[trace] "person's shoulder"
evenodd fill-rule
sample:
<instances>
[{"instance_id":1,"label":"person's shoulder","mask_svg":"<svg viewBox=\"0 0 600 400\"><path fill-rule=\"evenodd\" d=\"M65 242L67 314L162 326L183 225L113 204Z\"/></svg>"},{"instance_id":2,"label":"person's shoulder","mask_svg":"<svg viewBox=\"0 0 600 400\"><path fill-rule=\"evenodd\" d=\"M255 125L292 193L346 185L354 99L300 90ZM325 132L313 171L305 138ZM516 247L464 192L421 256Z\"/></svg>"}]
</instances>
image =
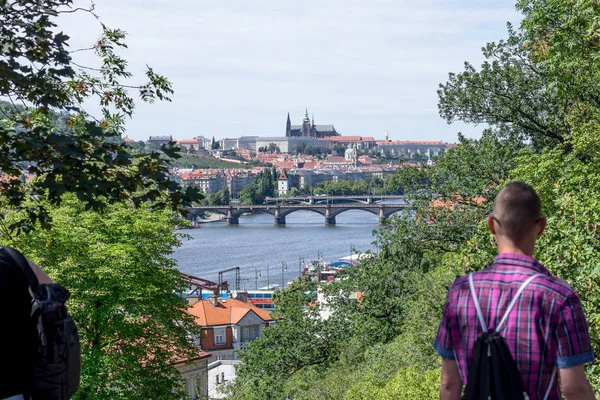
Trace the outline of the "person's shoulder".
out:
<instances>
[{"instance_id":1,"label":"person's shoulder","mask_svg":"<svg viewBox=\"0 0 600 400\"><path fill-rule=\"evenodd\" d=\"M451 293L459 291L466 288L469 288L469 280L468 275L469 274L458 277L451 285L449 291Z\"/></svg>"},{"instance_id":2,"label":"person's shoulder","mask_svg":"<svg viewBox=\"0 0 600 400\"><path fill-rule=\"evenodd\" d=\"M558 277L554 276L550 274L544 274L531 283L533 283L539 288L548 292L559 298L564 300L575 297L578 297L578 295L571 285L564 280Z\"/></svg>"}]
</instances>

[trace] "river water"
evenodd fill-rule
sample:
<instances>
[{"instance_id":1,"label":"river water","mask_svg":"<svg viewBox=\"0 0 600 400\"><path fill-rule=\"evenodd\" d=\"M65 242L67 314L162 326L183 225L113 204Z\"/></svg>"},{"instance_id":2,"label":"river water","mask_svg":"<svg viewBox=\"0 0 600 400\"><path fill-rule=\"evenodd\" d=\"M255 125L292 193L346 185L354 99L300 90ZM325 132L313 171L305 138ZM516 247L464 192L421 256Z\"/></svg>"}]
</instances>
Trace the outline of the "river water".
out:
<instances>
[{"instance_id":1,"label":"river water","mask_svg":"<svg viewBox=\"0 0 600 400\"><path fill-rule=\"evenodd\" d=\"M379 228L378 217L368 212L357 210L350 210L336 216L337 225L333 227L325 227L323 215L308 211L298 211L286 216L286 227L273 227L273 216L266 214L258 214L241 217L239 226L227 226L224 222L204 223L197 229L180 230L180 233L189 235L191 239L183 239L182 246L175 250L174 257L178 260L180 271L217 282L218 271L234 267L240 267L241 275L241 288L248 290L276 284L282 286L282 271L287 265L287 272L283 271L283 282L287 287L287 282L295 280L299 274L299 259L313 260L320 256L327 261L336 261L341 257L350 255L352 248L362 251L373 249L373 231ZM235 274L224 274L223 279L233 283Z\"/></svg>"}]
</instances>

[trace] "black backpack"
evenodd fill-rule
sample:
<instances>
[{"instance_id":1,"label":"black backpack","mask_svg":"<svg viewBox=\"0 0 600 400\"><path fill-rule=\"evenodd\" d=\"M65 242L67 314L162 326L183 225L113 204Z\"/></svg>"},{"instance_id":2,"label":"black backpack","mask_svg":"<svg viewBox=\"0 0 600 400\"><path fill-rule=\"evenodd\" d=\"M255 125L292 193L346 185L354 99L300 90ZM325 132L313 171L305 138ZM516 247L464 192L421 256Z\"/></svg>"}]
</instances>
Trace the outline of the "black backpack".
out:
<instances>
[{"instance_id":1,"label":"black backpack","mask_svg":"<svg viewBox=\"0 0 600 400\"><path fill-rule=\"evenodd\" d=\"M488 330L487 325L483 317L473 282L473 277L470 273L469 280L471 295L475 304L478 318L484 333L477 339L473 351L465 390L462 400L528 400L529 398L516 363L504 339L499 333L510 313L526 286L542 274L536 274L527 279L521 286L510 303L502 319L496 328ZM556 368L552 375L549 386L543 400L548 398L551 390L556 372Z\"/></svg>"},{"instance_id":2,"label":"black backpack","mask_svg":"<svg viewBox=\"0 0 600 400\"><path fill-rule=\"evenodd\" d=\"M9 247L2 248L22 270L29 284L29 291L32 297L31 312L32 325L36 326L38 339L36 345L34 372L30 396L32 400L69 400L79 388L81 369L81 355L80 344L76 326L73 320L67 311L65 304L70 295L67 289L58 284L39 284L38 280L26 259L21 253Z\"/></svg>"}]
</instances>

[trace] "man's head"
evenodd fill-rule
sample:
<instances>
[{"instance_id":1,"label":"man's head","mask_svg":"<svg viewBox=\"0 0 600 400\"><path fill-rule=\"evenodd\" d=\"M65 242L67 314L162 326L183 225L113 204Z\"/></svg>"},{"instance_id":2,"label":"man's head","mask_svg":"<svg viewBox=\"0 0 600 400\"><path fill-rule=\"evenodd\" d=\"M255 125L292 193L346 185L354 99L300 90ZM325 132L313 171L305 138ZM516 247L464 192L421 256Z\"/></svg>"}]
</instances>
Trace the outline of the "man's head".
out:
<instances>
[{"instance_id":1,"label":"man's head","mask_svg":"<svg viewBox=\"0 0 600 400\"><path fill-rule=\"evenodd\" d=\"M498 193L493 206L493 213L488 219L488 227L496 239L500 252L522 252L532 256L536 239L541 235L546 225L546 221L541 214L541 202L539 197L532 187L522 182L510 182Z\"/></svg>"}]
</instances>

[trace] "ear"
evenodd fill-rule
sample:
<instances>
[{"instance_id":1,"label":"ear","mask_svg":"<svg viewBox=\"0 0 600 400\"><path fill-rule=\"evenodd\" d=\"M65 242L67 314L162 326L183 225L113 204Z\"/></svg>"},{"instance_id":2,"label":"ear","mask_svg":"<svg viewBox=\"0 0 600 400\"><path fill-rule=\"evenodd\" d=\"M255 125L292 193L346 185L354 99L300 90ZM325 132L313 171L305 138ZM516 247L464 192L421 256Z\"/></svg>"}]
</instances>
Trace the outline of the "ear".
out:
<instances>
[{"instance_id":1,"label":"ear","mask_svg":"<svg viewBox=\"0 0 600 400\"><path fill-rule=\"evenodd\" d=\"M538 223L538 225L539 227L537 236L540 237L544 231L547 225L547 221L545 217L542 217Z\"/></svg>"},{"instance_id":2,"label":"ear","mask_svg":"<svg viewBox=\"0 0 600 400\"><path fill-rule=\"evenodd\" d=\"M489 231L494 235L496 235L495 223L494 219L490 214L487 219L488 227Z\"/></svg>"}]
</instances>

